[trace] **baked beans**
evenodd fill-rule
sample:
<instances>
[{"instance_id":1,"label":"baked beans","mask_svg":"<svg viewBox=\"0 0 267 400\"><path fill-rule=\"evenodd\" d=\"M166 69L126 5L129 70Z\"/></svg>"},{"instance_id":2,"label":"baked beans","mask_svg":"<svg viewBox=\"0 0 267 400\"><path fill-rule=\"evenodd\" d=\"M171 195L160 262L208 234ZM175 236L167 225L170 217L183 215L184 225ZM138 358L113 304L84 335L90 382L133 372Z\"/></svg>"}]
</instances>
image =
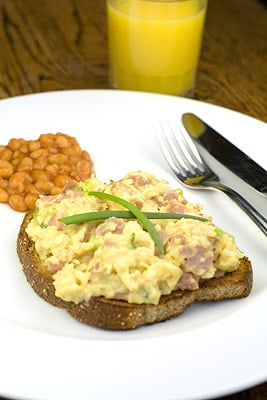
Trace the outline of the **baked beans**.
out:
<instances>
[{"instance_id":1,"label":"baked beans","mask_svg":"<svg viewBox=\"0 0 267 400\"><path fill-rule=\"evenodd\" d=\"M22 212L34 209L39 195L56 195L61 193L69 181L83 181L91 177L93 169L93 164L88 152L81 149L76 139L60 132L55 134L49 133L40 135L38 139L34 140L30 140L11 138L6 146L0 144L0 202L9 204L14 210Z\"/></svg>"}]
</instances>

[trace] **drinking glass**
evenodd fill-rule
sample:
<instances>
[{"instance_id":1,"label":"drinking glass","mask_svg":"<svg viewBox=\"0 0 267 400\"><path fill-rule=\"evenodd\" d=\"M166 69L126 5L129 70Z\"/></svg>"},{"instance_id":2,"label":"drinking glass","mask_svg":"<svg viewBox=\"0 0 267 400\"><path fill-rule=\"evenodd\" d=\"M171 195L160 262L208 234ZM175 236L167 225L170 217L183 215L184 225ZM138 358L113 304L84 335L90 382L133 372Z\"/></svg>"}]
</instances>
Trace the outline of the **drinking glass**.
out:
<instances>
[{"instance_id":1,"label":"drinking glass","mask_svg":"<svg viewBox=\"0 0 267 400\"><path fill-rule=\"evenodd\" d=\"M200 53L207 5L207 0L107 0L108 39L109 53L109 75L110 83L113 88L161 93L184 96L192 96Z\"/></svg>"}]
</instances>

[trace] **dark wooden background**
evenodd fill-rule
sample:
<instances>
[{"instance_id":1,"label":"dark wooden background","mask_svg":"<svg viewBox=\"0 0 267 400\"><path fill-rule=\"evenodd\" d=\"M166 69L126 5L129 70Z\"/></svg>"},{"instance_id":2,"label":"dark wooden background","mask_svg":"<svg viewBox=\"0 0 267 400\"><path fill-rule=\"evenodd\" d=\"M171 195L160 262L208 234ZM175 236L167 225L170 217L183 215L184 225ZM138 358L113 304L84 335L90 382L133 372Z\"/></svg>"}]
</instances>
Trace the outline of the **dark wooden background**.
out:
<instances>
[{"instance_id":1,"label":"dark wooden background","mask_svg":"<svg viewBox=\"0 0 267 400\"><path fill-rule=\"evenodd\" d=\"M108 88L107 67L107 46L105 0L0 0L0 19L0 98L15 96L20 94L62 89L95 88ZM264 0L209 0L202 51L198 73L195 98L236 110L267 122L267 92L266 88L267 78L267 8Z\"/></svg>"},{"instance_id":2,"label":"dark wooden background","mask_svg":"<svg viewBox=\"0 0 267 400\"><path fill-rule=\"evenodd\" d=\"M105 0L0 0L0 99L30 93L67 89L87 89L108 88L107 42ZM196 84L195 98L205 102L212 103L238 111L267 122L267 8L265 0L209 0L203 43ZM267 400L267 385L266 383L226 397L225 400Z\"/></svg>"}]
</instances>

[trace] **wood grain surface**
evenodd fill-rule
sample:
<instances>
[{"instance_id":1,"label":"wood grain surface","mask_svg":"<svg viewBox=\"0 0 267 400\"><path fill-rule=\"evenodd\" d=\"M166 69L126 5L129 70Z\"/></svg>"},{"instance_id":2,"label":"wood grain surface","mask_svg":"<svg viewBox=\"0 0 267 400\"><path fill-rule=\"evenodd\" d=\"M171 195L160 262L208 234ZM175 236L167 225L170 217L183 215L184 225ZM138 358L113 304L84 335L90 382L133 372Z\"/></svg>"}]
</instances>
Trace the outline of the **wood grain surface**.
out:
<instances>
[{"instance_id":1,"label":"wood grain surface","mask_svg":"<svg viewBox=\"0 0 267 400\"><path fill-rule=\"evenodd\" d=\"M264 3L257 0L209 0L201 58L200 59L196 89L196 97L200 100L226 107L252 116L266 122L267 117L267 8Z\"/></svg>"},{"instance_id":2,"label":"wood grain surface","mask_svg":"<svg viewBox=\"0 0 267 400\"><path fill-rule=\"evenodd\" d=\"M67 89L109 89L108 76L107 38L105 0L0 0L0 99L31 93ZM238 111L267 122L267 8L265 0L209 0L203 43L195 90L195 98L205 102L212 103ZM224 400L267 400L267 383L263 383L255 387L224 397Z\"/></svg>"}]
</instances>

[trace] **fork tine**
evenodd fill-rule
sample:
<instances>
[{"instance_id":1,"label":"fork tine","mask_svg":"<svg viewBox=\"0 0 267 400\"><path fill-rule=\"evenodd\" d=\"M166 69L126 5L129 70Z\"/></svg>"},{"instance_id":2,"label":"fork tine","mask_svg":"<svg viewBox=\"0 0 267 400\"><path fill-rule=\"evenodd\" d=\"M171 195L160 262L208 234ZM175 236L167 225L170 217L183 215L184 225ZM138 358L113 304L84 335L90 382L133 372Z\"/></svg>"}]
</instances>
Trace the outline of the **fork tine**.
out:
<instances>
[{"instance_id":1,"label":"fork tine","mask_svg":"<svg viewBox=\"0 0 267 400\"><path fill-rule=\"evenodd\" d=\"M179 153L186 166L188 171L193 175L199 174L199 170L203 171L202 165L198 153L197 149L195 147L194 142L190 143L191 138L188 136L187 132L184 132L178 124L178 122L172 123L172 125L169 121L169 124L171 131L172 142L175 150L172 151L176 157Z\"/></svg>"},{"instance_id":2,"label":"fork tine","mask_svg":"<svg viewBox=\"0 0 267 400\"><path fill-rule=\"evenodd\" d=\"M193 140L183 127L181 129L181 136L185 147L188 153L194 162L201 173L205 173L208 167L205 163L200 155L196 146Z\"/></svg>"},{"instance_id":3,"label":"fork tine","mask_svg":"<svg viewBox=\"0 0 267 400\"><path fill-rule=\"evenodd\" d=\"M164 156L173 172L181 179L191 178L203 173L205 166L201 163L201 159L193 142L190 144L191 137L188 141L184 133L180 128L177 121L174 124L169 121L165 122L161 122L155 126L155 130L158 141Z\"/></svg>"},{"instance_id":4,"label":"fork tine","mask_svg":"<svg viewBox=\"0 0 267 400\"><path fill-rule=\"evenodd\" d=\"M179 178L180 173L184 175L187 171L186 172L182 166L181 167L182 160L179 153L177 157L174 157L173 152L173 147L169 138L169 134L166 132L169 131L169 127L163 126L163 122L159 122L161 123L155 125L154 128L156 135L156 137L158 141L163 154L169 166L176 176L177 174Z\"/></svg>"}]
</instances>

